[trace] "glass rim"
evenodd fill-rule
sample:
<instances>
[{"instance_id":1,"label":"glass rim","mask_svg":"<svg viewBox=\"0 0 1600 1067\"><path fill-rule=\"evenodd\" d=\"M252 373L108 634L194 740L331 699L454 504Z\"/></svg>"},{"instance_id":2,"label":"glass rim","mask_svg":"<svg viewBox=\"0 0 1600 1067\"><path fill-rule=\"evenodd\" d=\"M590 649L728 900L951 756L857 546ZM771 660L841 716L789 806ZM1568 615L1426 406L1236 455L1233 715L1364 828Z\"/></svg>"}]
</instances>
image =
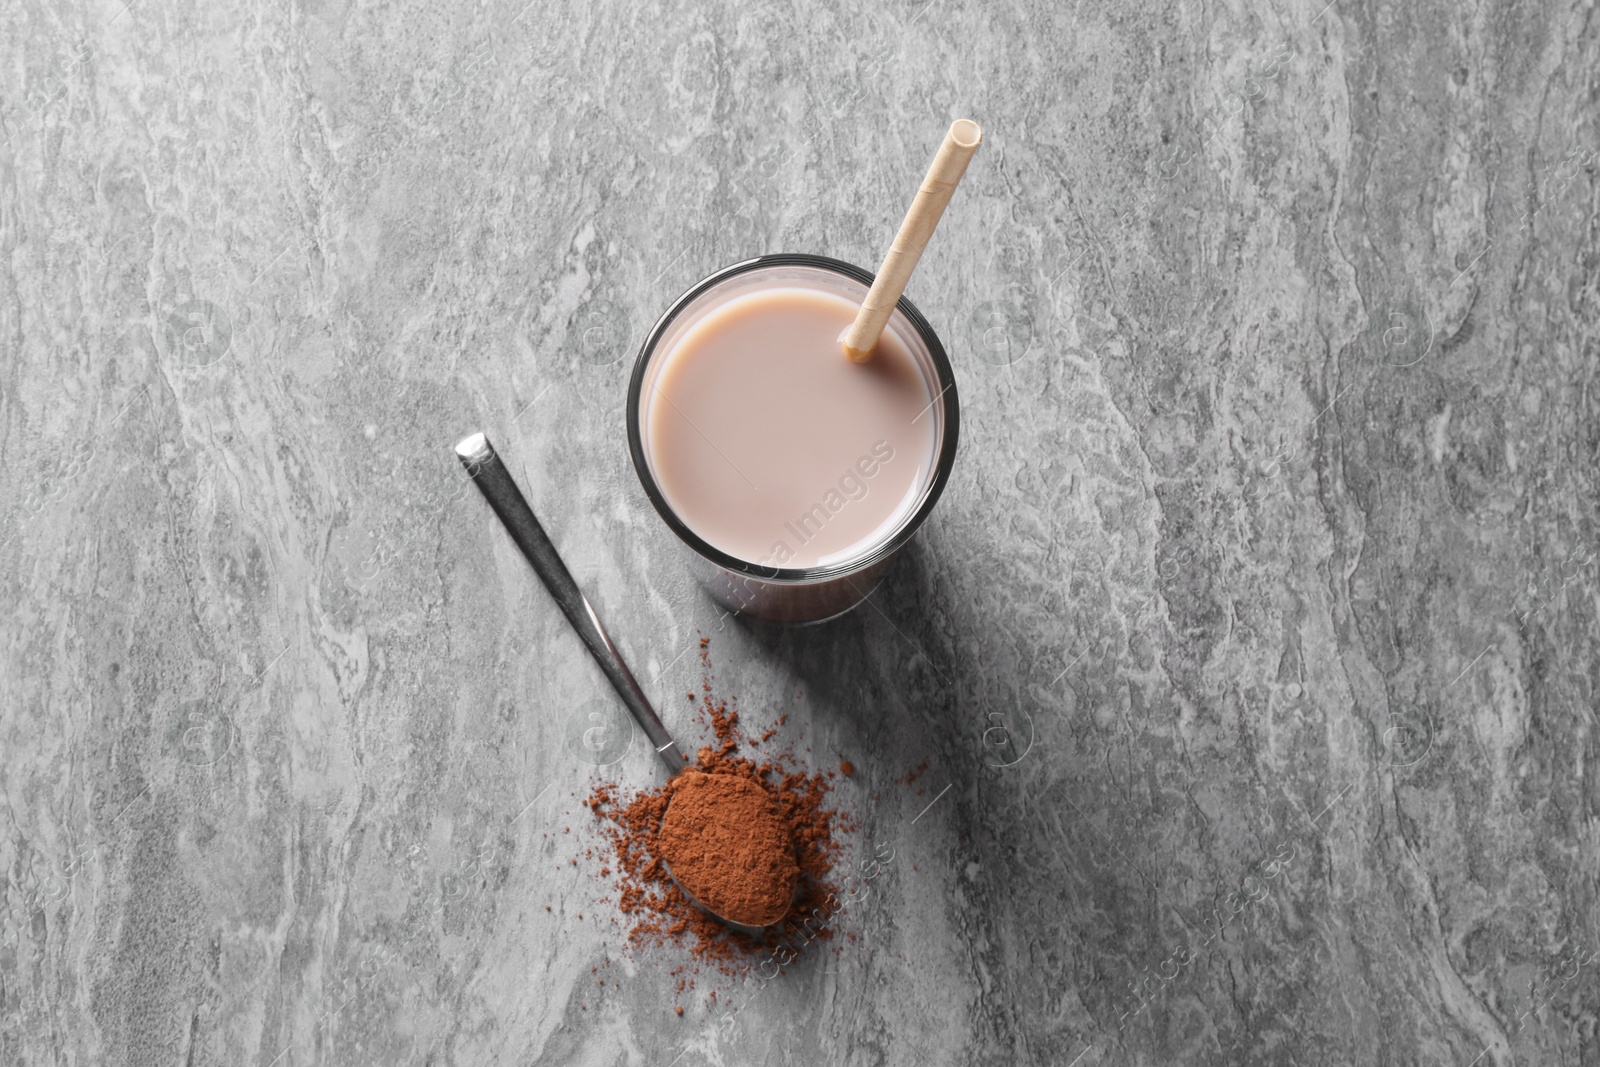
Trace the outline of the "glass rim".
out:
<instances>
[{"instance_id":1,"label":"glass rim","mask_svg":"<svg viewBox=\"0 0 1600 1067\"><path fill-rule=\"evenodd\" d=\"M635 471L648 498L672 531L696 553L725 570L773 582L806 583L848 576L872 566L898 551L919 529L936 504L952 472L959 434L958 396L952 366L940 340L924 316L904 294L895 308L912 326L929 354L939 389L934 402L941 405L943 428L939 450L919 505L896 527L895 532L864 554L821 566L798 568L765 566L730 554L708 543L685 523L671 507L651 473L640 426L641 395L648 366L664 334L689 304L712 288L750 271L787 266L811 267L847 277L870 288L875 276L862 268L830 257L807 253L774 253L747 259L718 270L690 287L667 308L646 336L635 359L628 392L626 413L629 450Z\"/></svg>"}]
</instances>

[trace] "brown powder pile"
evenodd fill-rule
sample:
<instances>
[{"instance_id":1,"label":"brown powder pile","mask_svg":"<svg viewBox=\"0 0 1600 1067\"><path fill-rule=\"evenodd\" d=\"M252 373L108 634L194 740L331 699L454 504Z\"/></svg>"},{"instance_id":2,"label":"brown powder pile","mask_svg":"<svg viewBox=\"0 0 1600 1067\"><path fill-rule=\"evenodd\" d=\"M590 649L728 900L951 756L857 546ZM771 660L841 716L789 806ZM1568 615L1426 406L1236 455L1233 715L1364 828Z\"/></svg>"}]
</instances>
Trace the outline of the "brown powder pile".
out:
<instances>
[{"instance_id":1,"label":"brown powder pile","mask_svg":"<svg viewBox=\"0 0 1600 1067\"><path fill-rule=\"evenodd\" d=\"M692 964L707 963L730 975L743 975L765 959L794 959L812 942L832 939L829 921L842 907L831 877L841 849L835 834L854 831L855 820L828 806L829 774L795 769L795 757L787 751L772 754L762 742L773 738L775 730L753 738L740 731L738 711L713 697L704 639L700 656L708 674L698 718L710 728L715 743L699 748L695 769L710 775L742 779L761 791L787 826L797 876L788 912L757 936L725 925L698 908L673 881L662 858L670 846L660 838L663 814L680 803L673 791L684 789L697 776L684 772L670 782L625 798L613 782L596 785L585 804L605 821L601 829L616 854L609 878L617 893L617 904L629 926L629 941L636 945L683 945L691 952ZM743 755L742 748L760 746L760 760ZM673 867L691 887L680 858ZM780 891L767 889L773 901Z\"/></svg>"},{"instance_id":2,"label":"brown powder pile","mask_svg":"<svg viewBox=\"0 0 1600 1067\"><path fill-rule=\"evenodd\" d=\"M793 854L792 832L778 804L763 786L744 777L724 774L710 775L691 770L680 773L668 786L670 802L658 838L659 853L678 885L702 905L727 920L756 929L780 921L790 908L799 871Z\"/></svg>"}]
</instances>

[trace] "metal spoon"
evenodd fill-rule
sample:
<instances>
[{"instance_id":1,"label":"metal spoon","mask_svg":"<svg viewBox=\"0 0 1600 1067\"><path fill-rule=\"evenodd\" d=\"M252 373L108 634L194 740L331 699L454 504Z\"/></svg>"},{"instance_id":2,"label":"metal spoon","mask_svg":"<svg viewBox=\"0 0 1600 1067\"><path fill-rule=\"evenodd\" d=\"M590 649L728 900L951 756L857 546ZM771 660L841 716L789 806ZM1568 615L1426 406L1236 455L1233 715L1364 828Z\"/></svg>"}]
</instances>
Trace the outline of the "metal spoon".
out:
<instances>
[{"instance_id":1,"label":"metal spoon","mask_svg":"<svg viewBox=\"0 0 1600 1067\"><path fill-rule=\"evenodd\" d=\"M688 758L677 746L635 679L622 656L602 626L592 606L584 596L501 459L485 435L478 432L457 443L456 454L533 569L544 584L663 761L670 779L688 768ZM712 910L679 882L678 886L694 904L726 924L747 931L758 932L760 927Z\"/></svg>"}]
</instances>

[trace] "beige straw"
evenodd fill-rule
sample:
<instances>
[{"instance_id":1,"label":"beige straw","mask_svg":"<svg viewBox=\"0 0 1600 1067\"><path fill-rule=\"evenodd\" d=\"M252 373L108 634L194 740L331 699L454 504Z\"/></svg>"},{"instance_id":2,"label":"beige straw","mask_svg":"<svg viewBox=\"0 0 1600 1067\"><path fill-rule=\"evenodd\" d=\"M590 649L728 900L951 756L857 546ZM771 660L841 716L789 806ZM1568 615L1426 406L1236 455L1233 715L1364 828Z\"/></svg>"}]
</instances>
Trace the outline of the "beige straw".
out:
<instances>
[{"instance_id":1,"label":"beige straw","mask_svg":"<svg viewBox=\"0 0 1600 1067\"><path fill-rule=\"evenodd\" d=\"M970 119L959 119L951 125L852 325L843 338L844 353L853 361L862 362L868 360L929 240L982 137L981 127Z\"/></svg>"}]
</instances>

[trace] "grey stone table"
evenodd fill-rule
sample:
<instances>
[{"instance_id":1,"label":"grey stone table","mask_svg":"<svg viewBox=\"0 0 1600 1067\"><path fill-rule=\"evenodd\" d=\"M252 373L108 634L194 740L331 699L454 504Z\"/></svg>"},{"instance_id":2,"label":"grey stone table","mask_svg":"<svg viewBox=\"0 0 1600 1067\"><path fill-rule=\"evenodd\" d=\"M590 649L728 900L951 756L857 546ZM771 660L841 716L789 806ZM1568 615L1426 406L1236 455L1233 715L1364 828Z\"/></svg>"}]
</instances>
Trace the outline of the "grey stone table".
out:
<instances>
[{"instance_id":1,"label":"grey stone table","mask_svg":"<svg viewBox=\"0 0 1600 1067\"><path fill-rule=\"evenodd\" d=\"M869 5L862 13L771 4L716 6L20 0L0 12L0 427L2 435L0 1062L7 1064L1599 1064L1596 465L1600 452L1600 42L1592 3L969 4ZM910 289L954 353L963 405L963 453L940 510L867 607L821 628L777 630L722 616L693 584L631 471L621 430L629 356L664 303L709 270L762 251L819 251L873 267L944 127L960 114L980 119L988 137ZM594 838L576 796L604 776L643 786L657 773L643 744L602 769L571 738L610 694L449 453L478 428L494 437L674 728L687 733L698 637L710 635L717 686L825 762L847 756L860 768L837 795L863 819L852 848L892 857L842 951L811 954L777 981L673 992L672 955L624 952L591 866L569 864Z\"/></svg>"}]
</instances>

